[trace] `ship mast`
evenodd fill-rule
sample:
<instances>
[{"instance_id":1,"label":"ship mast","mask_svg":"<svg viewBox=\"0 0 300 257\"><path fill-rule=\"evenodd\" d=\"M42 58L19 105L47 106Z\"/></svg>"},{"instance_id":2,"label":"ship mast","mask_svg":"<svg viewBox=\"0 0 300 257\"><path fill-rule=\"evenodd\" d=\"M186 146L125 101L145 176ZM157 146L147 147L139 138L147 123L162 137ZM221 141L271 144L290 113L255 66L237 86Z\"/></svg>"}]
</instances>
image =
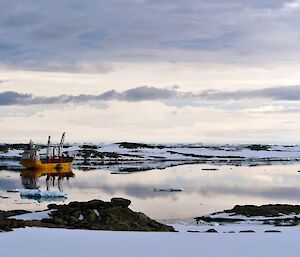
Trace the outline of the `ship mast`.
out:
<instances>
[{"instance_id":1,"label":"ship mast","mask_svg":"<svg viewBox=\"0 0 300 257\"><path fill-rule=\"evenodd\" d=\"M62 150L65 137L65 131L62 135L62 136L59 147L59 157L61 160L62 156Z\"/></svg>"},{"instance_id":2,"label":"ship mast","mask_svg":"<svg viewBox=\"0 0 300 257\"><path fill-rule=\"evenodd\" d=\"M50 159L50 134L48 137L47 150L46 155L48 162Z\"/></svg>"}]
</instances>

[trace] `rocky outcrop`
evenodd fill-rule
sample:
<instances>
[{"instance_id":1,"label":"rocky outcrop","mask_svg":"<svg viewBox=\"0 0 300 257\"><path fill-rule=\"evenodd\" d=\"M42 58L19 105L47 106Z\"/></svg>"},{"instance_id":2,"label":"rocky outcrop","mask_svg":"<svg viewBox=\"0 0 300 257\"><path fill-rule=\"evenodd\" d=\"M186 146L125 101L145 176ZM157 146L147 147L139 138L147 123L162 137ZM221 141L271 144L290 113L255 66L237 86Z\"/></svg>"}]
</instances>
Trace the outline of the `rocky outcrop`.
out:
<instances>
[{"instance_id":1,"label":"rocky outcrop","mask_svg":"<svg viewBox=\"0 0 300 257\"><path fill-rule=\"evenodd\" d=\"M150 231L173 232L175 231L173 227L162 224L152 219L140 212L135 212L128 208L131 203L131 200L120 198L112 198L110 202L106 202L99 200L94 200L86 202L72 202L66 205L60 205L52 204L48 205L49 210L51 210L49 217L41 220L17 220L9 217L25 213L28 211L18 211L0 212L0 231L10 231L14 228L27 227L25 226L34 227L63 228L74 229L104 230L123 231Z\"/></svg>"},{"instance_id":2,"label":"rocky outcrop","mask_svg":"<svg viewBox=\"0 0 300 257\"><path fill-rule=\"evenodd\" d=\"M130 200L119 198L112 198L110 203L99 200L94 200L87 202L72 202L67 205L57 205L53 204L48 206L52 210L51 214L51 218L42 220L42 223L47 224L55 225L58 227L82 229L104 230L139 231L175 231L172 227L159 223L151 219L141 212L135 212L128 208L131 202Z\"/></svg>"},{"instance_id":3,"label":"rocky outcrop","mask_svg":"<svg viewBox=\"0 0 300 257\"><path fill-rule=\"evenodd\" d=\"M209 230L205 231L207 233L219 233L214 229L207 229Z\"/></svg>"},{"instance_id":4,"label":"rocky outcrop","mask_svg":"<svg viewBox=\"0 0 300 257\"><path fill-rule=\"evenodd\" d=\"M232 223L244 221L244 219L236 218L226 218L218 217L216 218L208 216L203 216L201 217L196 217L195 219L197 223L197 224L201 221L211 223L209 222L226 223Z\"/></svg>"},{"instance_id":5,"label":"rocky outcrop","mask_svg":"<svg viewBox=\"0 0 300 257\"><path fill-rule=\"evenodd\" d=\"M267 205L263 205L259 206L252 205L248 205L240 206L242 205L237 205L232 209L224 211L226 213L232 213L238 215L242 215L248 217L257 216L272 217L276 217L284 215L295 214L300 214L300 206L298 205L278 204L271 204Z\"/></svg>"},{"instance_id":6,"label":"rocky outcrop","mask_svg":"<svg viewBox=\"0 0 300 257\"><path fill-rule=\"evenodd\" d=\"M154 149L156 148L161 149L162 149L166 146L160 145L147 144L141 143L125 142L121 142L119 143L118 143L121 148L134 149L144 148L149 149Z\"/></svg>"},{"instance_id":7,"label":"rocky outcrop","mask_svg":"<svg viewBox=\"0 0 300 257\"><path fill-rule=\"evenodd\" d=\"M278 204L270 204L268 205L263 205L259 206L251 205L237 205L232 209L221 212L214 213L209 216L203 216L195 218L197 224L200 222L211 223L215 222L220 223L237 223L249 220L253 221L254 220L260 223L265 225L282 226L296 226L300 224L300 205ZM240 215L237 217L234 215ZM222 218L222 214L224 215Z\"/></svg>"}]
</instances>

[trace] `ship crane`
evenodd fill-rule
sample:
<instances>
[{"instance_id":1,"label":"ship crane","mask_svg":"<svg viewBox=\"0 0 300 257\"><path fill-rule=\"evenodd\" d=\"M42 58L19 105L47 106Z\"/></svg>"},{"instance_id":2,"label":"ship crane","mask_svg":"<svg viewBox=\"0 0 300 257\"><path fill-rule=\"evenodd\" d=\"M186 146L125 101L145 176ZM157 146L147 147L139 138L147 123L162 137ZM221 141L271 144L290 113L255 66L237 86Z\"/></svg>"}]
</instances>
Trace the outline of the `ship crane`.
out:
<instances>
[{"instance_id":1,"label":"ship crane","mask_svg":"<svg viewBox=\"0 0 300 257\"><path fill-rule=\"evenodd\" d=\"M61 160L62 156L62 151L65 138L65 131L62 135L59 147L59 157Z\"/></svg>"}]
</instances>

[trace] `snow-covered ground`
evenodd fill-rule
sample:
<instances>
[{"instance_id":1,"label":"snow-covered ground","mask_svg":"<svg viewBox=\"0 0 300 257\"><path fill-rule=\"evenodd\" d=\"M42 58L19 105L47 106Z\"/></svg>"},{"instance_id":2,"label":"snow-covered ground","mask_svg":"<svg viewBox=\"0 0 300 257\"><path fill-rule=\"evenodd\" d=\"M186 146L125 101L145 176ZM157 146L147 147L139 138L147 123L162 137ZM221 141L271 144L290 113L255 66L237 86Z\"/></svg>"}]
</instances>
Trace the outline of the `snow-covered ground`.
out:
<instances>
[{"instance_id":1,"label":"snow-covered ground","mask_svg":"<svg viewBox=\"0 0 300 257\"><path fill-rule=\"evenodd\" d=\"M230 145L226 144L222 145L205 144L167 144L163 145L151 144L127 143L115 143L111 144L74 144L65 146L64 151L75 157L73 166L83 170L94 169L101 169L108 165L107 169L113 172L126 172L139 171L153 169L163 169L167 167L198 162L210 162L216 164L247 165L258 165L276 162L294 162L300 160L300 145L248 145L240 144ZM19 162L22 150L6 146L4 150L0 151L0 169L18 170L22 167ZM39 146L41 158L45 157L46 150L45 146Z\"/></svg>"},{"instance_id":2,"label":"snow-covered ground","mask_svg":"<svg viewBox=\"0 0 300 257\"><path fill-rule=\"evenodd\" d=\"M106 144L93 145L95 144L84 145L74 144L65 148L69 153L75 155L79 159L83 158L83 155L87 154L90 159L99 159L103 160L116 158L117 157L106 155L110 153L114 153L119 155L116 159L130 159L134 160L145 159L157 159L158 158L166 160L188 160L209 157L222 157L226 159L231 157L244 158L296 158L300 157L300 145L288 145L290 146L278 145L216 145L188 144L157 145L153 144L147 145L143 144L132 147L127 147L118 143ZM23 150L7 148L9 149L4 152L0 152L0 157L4 159L19 158ZM45 155L46 151L45 147L41 147L40 154ZM103 157L99 155L104 154Z\"/></svg>"},{"instance_id":3,"label":"snow-covered ground","mask_svg":"<svg viewBox=\"0 0 300 257\"><path fill-rule=\"evenodd\" d=\"M46 257L50 256L61 257L71 256L74 257L89 256L122 257L169 257L195 256L212 257L281 257L285 256L292 257L298 257L300 250L299 240L300 234L300 228L296 227L289 228L285 228L282 233L196 233L185 232L185 228L179 225L176 227L182 230L178 233L156 232L123 232L101 231L70 230L62 229L32 228L18 229L12 232L4 233L0 233L0 250L1 256L10 257L28 256L33 257Z\"/></svg>"},{"instance_id":4,"label":"snow-covered ground","mask_svg":"<svg viewBox=\"0 0 300 257\"><path fill-rule=\"evenodd\" d=\"M248 145L208 145L190 144L184 145L180 144L168 145L158 145L158 148L136 148L130 149L122 147L118 144L104 144L96 151L105 152L110 152L123 154L138 155L144 158L149 158L158 157L170 160L177 160L199 158L199 156L226 157L233 157L256 158L295 158L300 157L300 146L298 145L289 146L277 145L272 145L268 146L268 150L250 150ZM75 151L79 149L70 148L70 150Z\"/></svg>"},{"instance_id":5,"label":"snow-covered ground","mask_svg":"<svg viewBox=\"0 0 300 257\"><path fill-rule=\"evenodd\" d=\"M272 225L262 223L243 216L236 216L247 220L242 222L228 223L202 223L196 224L194 219L169 221L168 224L174 227L177 233L165 232L133 232L74 230L61 229L33 228L17 229L12 232L4 233L0 233L0 248L1 256L11 257L22 256L24 252L28 256L35 257L48 256L70 256L74 257L79 256L120 256L124 257L129 256L133 256L154 257L158 256L171 257L184 256L243 257L280 257L284 256L295 257L299 257L300 246L298 242L300 235L300 226L284 226L276 227ZM27 220L38 220L49 217L51 210L18 215L11 218ZM233 217L224 213L220 213L212 216L217 217ZM213 229L217 232L206 232ZM265 217L254 217L260 219Z\"/></svg>"}]
</instances>

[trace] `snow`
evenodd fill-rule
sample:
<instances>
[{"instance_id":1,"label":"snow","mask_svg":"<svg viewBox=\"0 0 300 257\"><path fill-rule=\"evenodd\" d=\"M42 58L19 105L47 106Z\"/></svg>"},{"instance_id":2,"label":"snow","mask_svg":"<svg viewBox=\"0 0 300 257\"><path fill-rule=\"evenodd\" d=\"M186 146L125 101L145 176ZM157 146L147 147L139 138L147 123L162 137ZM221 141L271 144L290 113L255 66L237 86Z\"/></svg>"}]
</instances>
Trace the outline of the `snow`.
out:
<instances>
[{"instance_id":1,"label":"snow","mask_svg":"<svg viewBox=\"0 0 300 257\"><path fill-rule=\"evenodd\" d=\"M294 145L289 146L279 145L270 145L268 151L260 151L250 150L247 145L212 145L190 144L185 145L181 144L161 145L161 148L141 148L129 149L120 147L119 144L102 144L96 145L98 148L92 150L100 152L107 152L121 154L117 159L125 161L151 160L178 161L189 161L197 159L206 159L206 156L215 157L219 159L228 159L228 156L239 159L242 157L251 160L275 159L296 159L300 157L300 145ZM63 150L76 157L76 161L82 161L83 157L78 154L82 148L79 144L74 144ZM0 157L6 160L10 160L12 158L19 157L23 150L16 150L12 149L5 153L0 151ZM111 160L111 158L107 157L101 159L101 161L105 160L107 161ZM41 154L45 153L45 148L40 150ZM99 160L99 158L88 158L91 160Z\"/></svg>"},{"instance_id":2,"label":"snow","mask_svg":"<svg viewBox=\"0 0 300 257\"><path fill-rule=\"evenodd\" d=\"M241 231L248 230L253 230L257 233L264 233L265 230L280 230L282 229L269 225L264 225L252 223L243 223L245 222L238 223L234 223L220 224L215 222L211 223L206 223L197 225L183 222L180 222L175 224L171 224L175 229L175 230L180 232L181 233L185 233L189 231L198 231L199 233L203 233L208 230L210 229L214 229L219 233L227 233L231 232L238 233Z\"/></svg>"},{"instance_id":3,"label":"snow","mask_svg":"<svg viewBox=\"0 0 300 257\"><path fill-rule=\"evenodd\" d=\"M295 214L285 215L287 214L282 214L279 216L272 217L258 216L252 216L248 217L243 215L237 215L234 213L230 213L220 212L207 216L209 217L216 218L220 218L237 219L243 219L246 221L258 220L260 221L274 219L282 219L293 218L295 217L300 218L300 215Z\"/></svg>"},{"instance_id":4,"label":"snow","mask_svg":"<svg viewBox=\"0 0 300 257\"><path fill-rule=\"evenodd\" d=\"M100 215L98 210L97 209L93 209L93 211L98 217Z\"/></svg>"},{"instance_id":5,"label":"snow","mask_svg":"<svg viewBox=\"0 0 300 257\"><path fill-rule=\"evenodd\" d=\"M45 211L41 211L29 213L24 214L10 217L11 218L17 219L20 220L41 220L45 218L50 218L49 214L54 210L47 210Z\"/></svg>"},{"instance_id":6,"label":"snow","mask_svg":"<svg viewBox=\"0 0 300 257\"><path fill-rule=\"evenodd\" d=\"M284 256L295 257L299 256L300 247L299 243L300 231L299 227L289 228L285 228L283 233L192 233L184 232L181 225L178 225L182 232L177 233L157 232L122 232L78 230L35 228L18 229L12 232L4 233L0 233L0 248L1 256L10 257L26 256L35 257L45 257L50 256L63 257L70 256L74 257L89 256L96 256L115 257L119 256L126 257L138 256L149 257L178 257L187 256L191 257L195 256L230 257L252 257L256 256L263 257L280 257Z\"/></svg>"},{"instance_id":7,"label":"snow","mask_svg":"<svg viewBox=\"0 0 300 257\"><path fill-rule=\"evenodd\" d=\"M1 154L1 156L9 158L14 157L21 156L21 155L23 152L23 150L9 149L11 150L9 150L6 152L0 152Z\"/></svg>"},{"instance_id":8,"label":"snow","mask_svg":"<svg viewBox=\"0 0 300 257\"><path fill-rule=\"evenodd\" d=\"M184 154L207 155L208 156L230 156L234 157L257 158L298 158L300 155L300 147L296 145L288 147L285 147L281 145L273 145L269 151L254 151L247 149L245 145L213 145L206 147L199 145L177 145L175 144L161 149L157 148L145 148L133 149L121 148L116 144L101 145L103 147L98 150L105 152L112 152L124 154L135 154L140 155L146 158L153 157L151 156L163 157L166 159L173 160L192 159L196 157L181 155ZM168 151L177 152L172 154Z\"/></svg>"}]
</instances>

